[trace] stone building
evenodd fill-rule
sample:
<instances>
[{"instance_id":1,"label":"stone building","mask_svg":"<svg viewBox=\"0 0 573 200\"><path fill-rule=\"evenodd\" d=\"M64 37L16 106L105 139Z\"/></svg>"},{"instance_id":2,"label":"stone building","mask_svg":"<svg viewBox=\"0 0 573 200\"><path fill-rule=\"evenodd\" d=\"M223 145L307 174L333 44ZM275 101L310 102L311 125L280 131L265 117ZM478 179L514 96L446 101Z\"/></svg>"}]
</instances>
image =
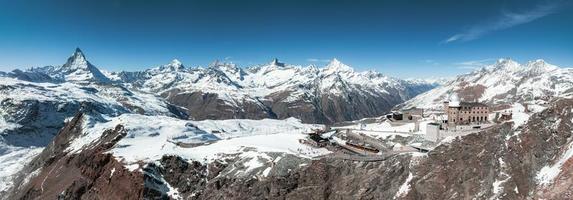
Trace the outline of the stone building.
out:
<instances>
[{"instance_id":1,"label":"stone building","mask_svg":"<svg viewBox=\"0 0 573 200\"><path fill-rule=\"evenodd\" d=\"M490 112L489 107L485 104L477 102L465 102L453 101L447 102L447 100L444 104L445 112L448 115L447 120L448 124L453 125L458 125L479 124L488 122L488 116Z\"/></svg>"}]
</instances>

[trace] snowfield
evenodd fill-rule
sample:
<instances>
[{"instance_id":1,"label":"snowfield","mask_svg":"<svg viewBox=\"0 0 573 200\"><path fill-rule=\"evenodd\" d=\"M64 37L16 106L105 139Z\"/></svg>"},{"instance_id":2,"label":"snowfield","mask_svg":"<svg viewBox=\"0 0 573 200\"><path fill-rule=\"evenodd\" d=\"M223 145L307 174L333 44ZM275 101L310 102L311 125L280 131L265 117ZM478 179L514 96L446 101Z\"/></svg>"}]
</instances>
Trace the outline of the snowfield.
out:
<instances>
[{"instance_id":1,"label":"snowfield","mask_svg":"<svg viewBox=\"0 0 573 200\"><path fill-rule=\"evenodd\" d=\"M189 121L163 116L148 116L136 114L124 114L117 117L106 117L105 122L101 122L92 117L86 117L84 125L84 133L80 136L75 138L68 149L71 152L77 152L83 147L95 141L105 130L113 129L118 125L123 125L128 135L120 140L110 152L119 160L131 169L136 169L133 165L140 161L147 162L153 162L165 155L177 155L185 159L198 161L204 163L213 161L230 154L240 154L249 158L264 157L265 152L277 152L286 153L306 158L310 158L331 153L327 150L312 148L297 141L306 137L305 133L322 127L321 125L303 124L298 120L293 118L282 120L244 120L238 119L224 120ZM255 159L251 164L258 165Z\"/></svg>"}]
</instances>

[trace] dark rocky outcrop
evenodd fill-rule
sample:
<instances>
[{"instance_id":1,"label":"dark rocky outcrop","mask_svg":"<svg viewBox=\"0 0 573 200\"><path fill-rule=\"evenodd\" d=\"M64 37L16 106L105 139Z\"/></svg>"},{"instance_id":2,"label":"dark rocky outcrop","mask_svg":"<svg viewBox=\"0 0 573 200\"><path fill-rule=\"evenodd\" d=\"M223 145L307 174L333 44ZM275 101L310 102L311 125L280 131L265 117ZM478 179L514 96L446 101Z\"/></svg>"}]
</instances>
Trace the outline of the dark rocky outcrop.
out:
<instances>
[{"instance_id":1,"label":"dark rocky outcrop","mask_svg":"<svg viewBox=\"0 0 573 200\"><path fill-rule=\"evenodd\" d=\"M233 119L237 118L252 119L276 118L276 116L271 109L266 106L256 99L249 99L233 102L239 106L231 105L219 98L217 94L200 92L182 93L176 89L162 94L165 99L171 103L186 108L190 119L196 120L213 119Z\"/></svg>"}]
</instances>

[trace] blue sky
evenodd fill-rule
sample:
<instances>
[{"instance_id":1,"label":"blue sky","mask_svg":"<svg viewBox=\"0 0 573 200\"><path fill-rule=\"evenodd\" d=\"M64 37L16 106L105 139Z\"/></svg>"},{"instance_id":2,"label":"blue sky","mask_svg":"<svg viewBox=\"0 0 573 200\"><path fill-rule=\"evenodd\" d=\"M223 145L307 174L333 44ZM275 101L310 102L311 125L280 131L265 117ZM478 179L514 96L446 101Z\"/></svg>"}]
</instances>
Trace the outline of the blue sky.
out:
<instances>
[{"instance_id":1,"label":"blue sky","mask_svg":"<svg viewBox=\"0 0 573 200\"><path fill-rule=\"evenodd\" d=\"M248 0L244 1L222 0L202 1L156 1L86 0L82 1L60 0L47 1L19 0L0 0L0 71L38 66L63 64L76 47L80 47L92 63L101 68L109 70L139 70L166 63L175 58L180 59L186 66L205 66L216 59L233 61L241 66L265 63L276 57L287 63L303 65L325 65L325 60L336 58L358 70L376 70L392 76L422 78L451 76L468 71L485 63L492 63L498 58L512 58L520 62L541 58L551 63L564 67L573 67L573 5L567 1L492 0L478 1L443 0L433 1L335 1L279 1Z\"/></svg>"}]
</instances>

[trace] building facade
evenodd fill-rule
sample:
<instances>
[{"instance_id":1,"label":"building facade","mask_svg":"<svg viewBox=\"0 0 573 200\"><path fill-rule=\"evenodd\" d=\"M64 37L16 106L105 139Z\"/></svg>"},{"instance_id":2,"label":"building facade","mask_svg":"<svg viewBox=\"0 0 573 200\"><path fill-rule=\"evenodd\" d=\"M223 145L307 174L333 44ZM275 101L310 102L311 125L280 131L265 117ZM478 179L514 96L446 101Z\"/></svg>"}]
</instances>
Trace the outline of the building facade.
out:
<instances>
[{"instance_id":1,"label":"building facade","mask_svg":"<svg viewBox=\"0 0 573 200\"><path fill-rule=\"evenodd\" d=\"M489 105L488 107L486 104L475 102L444 102L444 106L445 110L444 110L448 117L447 118L448 124L453 125L460 125L479 124L488 122L488 116L490 113Z\"/></svg>"}]
</instances>

